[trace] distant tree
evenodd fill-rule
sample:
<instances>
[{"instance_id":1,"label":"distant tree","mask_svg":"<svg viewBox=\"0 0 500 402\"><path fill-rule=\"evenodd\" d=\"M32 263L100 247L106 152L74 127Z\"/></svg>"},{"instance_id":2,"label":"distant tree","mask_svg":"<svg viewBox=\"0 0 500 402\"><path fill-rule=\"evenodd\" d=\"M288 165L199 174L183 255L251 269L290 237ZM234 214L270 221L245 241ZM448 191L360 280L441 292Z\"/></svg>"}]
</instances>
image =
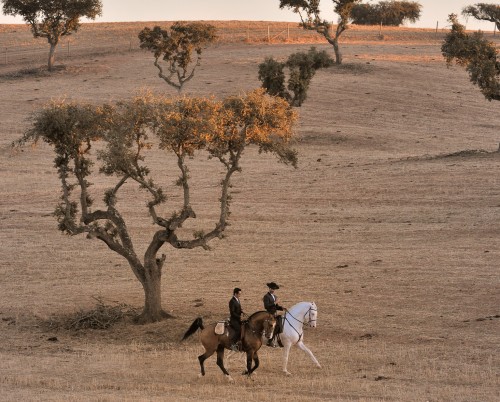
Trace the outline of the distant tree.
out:
<instances>
[{"instance_id":1,"label":"distant tree","mask_svg":"<svg viewBox=\"0 0 500 402\"><path fill-rule=\"evenodd\" d=\"M382 18L378 9L378 5L367 4L365 3L361 3L353 6L351 14L352 23L359 25L377 25L381 23Z\"/></svg>"},{"instance_id":2,"label":"distant tree","mask_svg":"<svg viewBox=\"0 0 500 402\"><path fill-rule=\"evenodd\" d=\"M98 0L75 0L71 1L65 0L0 0L3 4L3 13L6 15L20 15L30 27L35 38L41 37L46 38L50 46L48 61L48 70L52 71L55 60L55 51L61 37L70 35L78 30L81 26L80 19L83 18L94 19L102 14L102 3Z\"/></svg>"},{"instance_id":3,"label":"distant tree","mask_svg":"<svg viewBox=\"0 0 500 402\"><path fill-rule=\"evenodd\" d=\"M259 66L258 74L258 78L262 83L262 88L264 88L269 95L280 97L290 102L290 96L285 87L285 79L286 79L284 70L285 64L284 62L279 62L268 56Z\"/></svg>"},{"instance_id":4,"label":"distant tree","mask_svg":"<svg viewBox=\"0 0 500 402\"><path fill-rule=\"evenodd\" d=\"M216 40L216 28L212 25L198 22L192 23L188 23L176 22L171 26L169 31L156 26L152 29L146 27L139 33L140 47L148 50L152 52L154 56L154 64L159 70L159 77L163 79L166 83L176 88L180 94L184 84L193 78L196 67L200 65L202 51L204 47ZM193 61L193 52L196 52L196 59Z\"/></svg>"},{"instance_id":5,"label":"distant tree","mask_svg":"<svg viewBox=\"0 0 500 402\"><path fill-rule=\"evenodd\" d=\"M301 26L305 29L314 30L324 36L327 41L333 46L337 65L342 63L342 55L339 46L339 39L342 33L348 28L353 6L362 0L332 0L334 7L334 12L339 15L336 31L333 36L330 31L331 25L328 21L321 19L319 10L320 0L280 0L280 9L289 8L295 13L299 14L301 21Z\"/></svg>"},{"instance_id":6,"label":"distant tree","mask_svg":"<svg viewBox=\"0 0 500 402\"><path fill-rule=\"evenodd\" d=\"M373 25L382 24L388 26L399 26L407 22L416 22L420 18L422 6L418 2L412 1L381 1L377 4L355 4L352 11L352 21L354 24L365 25Z\"/></svg>"},{"instance_id":7,"label":"distant tree","mask_svg":"<svg viewBox=\"0 0 500 402\"><path fill-rule=\"evenodd\" d=\"M163 245L168 244L177 249L209 248L209 241L221 237L229 224L232 180L233 173L241 172L240 160L247 146L255 146L262 152L275 154L281 162L297 166L297 153L290 146L296 115L285 100L267 95L260 89L243 96L226 98L223 102L212 99L187 97L170 99L143 94L132 100L112 105L97 106L78 103L54 103L34 113L32 125L20 140L19 144L43 141L51 145L55 153L55 165L61 184L61 197L53 215L57 218L59 230L68 235L86 234L88 239L98 239L126 260L144 289L145 299L144 309L138 321L143 323L157 321L167 316L161 304L161 278L166 255L158 255ZM201 152L220 163L223 171L220 177L213 178L220 186L218 221L209 231L196 230L191 237L180 229L188 220L197 218L191 200L189 162L195 154ZM122 207L131 208L134 202L136 210L144 208L155 226L142 257L138 255ZM167 198L167 184L172 180L171 171L158 164L155 178L146 159L163 154L163 158L172 157L180 171L176 184L181 197L179 210L167 212L163 206ZM104 174L110 187L102 192L100 205L94 202L97 190L92 190L91 179ZM144 199L136 197L121 205L119 197L124 187L134 185L144 192ZM96 172L92 168L97 162L101 168ZM97 269L105 269L100 262L96 261Z\"/></svg>"},{"instance_id":8,"label":"distant tree","mask_svg":"<svg viewBox=\"0 0 500 402\"><path fill-rule=\"evenodd\" d=\"M465 16L471 16L479 20L483 20L488 21L495 23L497 30L500 31L500 5L496 4L478 3L470 6L463 8L462 13Z\"/></svg>"},{"instance_id":9,"label":"distant tree","mask_svg":"<svg viewBox=\"0 0 500 402\"><path fill-rule=\"evenodd\" d=\"M318 52L314 46L307 52L298 52L290 55L285 63L276 61L272 58L266 58L264 62L259 65L259 79L262 83L262 86L268 94L281 97L288 101L293 106L300 107L307 97L307 92L312 79L318 69L330 67L335 63L325 51ZM290 94L285 88L285 76L284 69L287 66L289 70L289 76L287 88L292 92Z\"/></svg>"},{"instance_id":10,"label":"distant tree","mask_svg":"<svg viewBox=\"0 0 500 402\"><path fill-rule=\"evenodd\" d=\"M490 42L484 38L482 33L476 32L470 35L465 32L465 27L458 22L457 15L451 14L448 19L452 24L451 32L447 34L441 49L448 65L454 61L459 65L465 67L469 75L471 82L478 86L487 100L500 100L500 62L498 59L498 51L494 43Z\"/></svg>"}]
</instances>

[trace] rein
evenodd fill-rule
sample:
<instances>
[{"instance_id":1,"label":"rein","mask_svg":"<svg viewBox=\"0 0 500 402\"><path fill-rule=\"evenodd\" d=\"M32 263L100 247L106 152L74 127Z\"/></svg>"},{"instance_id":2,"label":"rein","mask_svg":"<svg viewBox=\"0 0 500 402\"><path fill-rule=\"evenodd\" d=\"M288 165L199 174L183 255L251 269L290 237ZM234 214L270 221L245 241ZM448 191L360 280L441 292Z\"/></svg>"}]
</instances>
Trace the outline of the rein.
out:
<instances>
[{"instance_id":1,"label":"rein","mask_svg":"<svg viewBox=\"0 0 500 402\"><path fill-rule=\"evenodd\" d=\"M288 319L287 316L288 315L303 325L306 323L305 321L305 317L309 314L309 320L307 321L310 325L311 322L318 321L316 320L311 319L311 311L317 311L317 309L313 309L311 305L304 315L303 318L304 322L295 317L286 309L285 308L285 312L284 319L290 326L299 336L297 343L300 342L301 339L303 335L303 330L299 334L299 332L291 323Z\"/></svg>"},{"instance_id":2,"label":"rein","mask_svg":"<svg viewBox=\"0 0 500 402\"><path fill-rule=\"evenodd\" d=\"M259 335L257 336L261 337L265 331L264 325L261 331L259 332L251 325L250 320L250 316L249 319L245 320L242 324L242 325L246 325L254 335ZM263 321L264 322L269 322L270 320L269 318Z\"/></svg>"}]
</instances>

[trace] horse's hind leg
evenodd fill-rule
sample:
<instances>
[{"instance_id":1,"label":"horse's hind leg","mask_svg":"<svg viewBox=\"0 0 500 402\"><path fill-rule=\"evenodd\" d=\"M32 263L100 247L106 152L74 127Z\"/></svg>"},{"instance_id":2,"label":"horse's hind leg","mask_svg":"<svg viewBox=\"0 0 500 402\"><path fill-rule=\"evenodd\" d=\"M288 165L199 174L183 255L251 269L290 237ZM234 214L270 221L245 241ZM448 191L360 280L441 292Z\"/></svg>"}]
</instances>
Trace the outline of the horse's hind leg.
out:
<instances>
[{"instance_id":1,"label":"horse's hind leg","mask_svg":"<svg viewBox=\"0 0 500 402\"><path fill-rule=\"evenodd\" d=\"M283 371L286 375L290 375L291 374L287 369L289 353L290 352L291 344L287 342L287 343L284 344L283 353Z\"/></svg>"},{"instance_id":2,"label":"horse's hind leg","mask_svg":"<svg viewBox=\"0 0 500 402\"><path fill-rule=\"evenodd\" d=\"M216 350L208 351L206 349L205 353L199 356L198 357L199 362L200 364L201 372L201 376L205 376L205 374L204 361L210 357L211 356L212 356L215 351Z\"/></svg>"},{"instance_id":3,"label":"horse's hind leg","mask_svg":"<svg viewBox=\"0 0 500 402\"><path fill-rule=\"evenodd\" d=\"M217 349L217 364L229 381L233 381L232 377L230 375L226 369L225 369L223 361L224 359L224 347L223 345L219 345Z\"/></svg>"},{"instance_id":4,"label":"horse's hind leg","mask_svg":"<svg viewBox=\"0 0 500 402\"><path fill-rule=\"evenodd\" d=\"M200 364L201 374L201 376L205 376L204 361L209 357L205 355L207 354L206 353L199 356L198 355L198 359Z\"/></svg>"}]
</instances>

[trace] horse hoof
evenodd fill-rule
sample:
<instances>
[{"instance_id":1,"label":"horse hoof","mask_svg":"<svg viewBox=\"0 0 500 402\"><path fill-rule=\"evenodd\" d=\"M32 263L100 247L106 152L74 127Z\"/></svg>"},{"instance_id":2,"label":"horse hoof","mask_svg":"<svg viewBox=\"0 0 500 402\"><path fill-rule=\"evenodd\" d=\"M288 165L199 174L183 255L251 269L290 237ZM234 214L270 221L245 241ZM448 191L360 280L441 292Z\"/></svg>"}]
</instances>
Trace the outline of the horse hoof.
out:
<instances>
[{"instance_id":1,"label":"horse hoof","mask_svg":"<svg viewBox=\"0 0 500 402\"><path fill-rule=\"evenodd\" d=\"M203 378L204 375L200 373L198 374L198 378Z\"/></svg>"},{"instance_id":2,"label":"horse hoof","mask_svg":"<svg viewBox=\"0 0 500 402\"><path fill-rule=\"evenodd\" d=\"M229 383L230 382L234 382L234 380L230 375L226 375L226 377Z\"/></svg>"},{"instance_id":3,"label":"horse hoof","mask_svg":"<svg viewBox=\"0 0 500 402\"><path fill-rule=\"evenodd\" d=\"M318 369L322 369L322 367L319 363L317 366Z\"/></svg>"},{"instance_id":4,"label":"horse hoof","mask_svg":"<svg viewBox=\"0 0 500 402\"><path fill-rule=\"evenodd\" d=\"M284 374L288 376L289 376L292 374L288 371L284 371Z\"/></svg>"}]
</instances>

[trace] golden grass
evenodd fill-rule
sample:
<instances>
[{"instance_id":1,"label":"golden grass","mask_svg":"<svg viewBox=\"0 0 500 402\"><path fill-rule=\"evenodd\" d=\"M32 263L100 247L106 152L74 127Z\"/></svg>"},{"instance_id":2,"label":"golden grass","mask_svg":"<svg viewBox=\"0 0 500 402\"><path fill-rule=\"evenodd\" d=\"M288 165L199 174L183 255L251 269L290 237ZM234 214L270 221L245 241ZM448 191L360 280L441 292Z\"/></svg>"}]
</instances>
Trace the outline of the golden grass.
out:
<instances>
[{"instance_id":1,"label":"golden grass","mask_svg":"<svg viewBox=\"0 0 500 402\"><path fill-rule=\"evenodd\" d=\"M51 213L58 200L58 180L52 166L53 155L45 144L13 155L6 147L23 133L28 113L53 98L102 102L129 97L142 87L170 93L145 54L108 52L94 58L69 60L65 68L48 77L28 75L0 81L0 184L0 255L2 278L0 288L0 400L53 401L221 401L474 401L495 402L499 400L498 237L498 168L498 105L485 101L461 69L439 63L439 43L370 41L349 42L343 47L346 67L318 71L300 114L299 170L292 170L250 149L245 155L242 174L235 177L232 223L226 240L215 242L213 251L168 249L162 289L164 306L177 317L154 325L136 326L124 320L107 330L48 330L41 323L54 316L61 317L95 308L95 296L110 304L125 303L140 308L143 302L142 290L125 262L100 243L59 235ZM279 300L288 307L301 300L314 300L319 307L318 328L305 330L305 341L324 368L318 371L302 352L293 348L288 365L293 377L281 375L281 350L261 349L261 365L252 381L239 375L246 362L239 356L227 362L235 383L229 385L211 357L206 363L207 376L200 380L197 357L202 351L196 336L181 345L179 338L198 314L208 322L227 316L227 302L234 285L244 288L244 309L251 312L262 308L261 301L268 280L280 282ZM270 54L280 59L310 44L228 44L220 44L206 51L199 71L187 89L189 94L221 97L257 87L257 64ZM204 227L210 226L216 213L211 202L217 200L214 162L200 156L192 159L193 204ZM132 207L142 193L128 186L119 203L123 205L138 248L143 249L155 228L143 212ZM127 37L139 23L96 25L97 38ZM172 184L174 163L157 156L150 161L166 184ZM168 207L175 206L180 196L170 186ZM7 37L22 42L21 31ZM95 188L102 188L106 180L94 180Z\"/></svg>"}]
</instances>

